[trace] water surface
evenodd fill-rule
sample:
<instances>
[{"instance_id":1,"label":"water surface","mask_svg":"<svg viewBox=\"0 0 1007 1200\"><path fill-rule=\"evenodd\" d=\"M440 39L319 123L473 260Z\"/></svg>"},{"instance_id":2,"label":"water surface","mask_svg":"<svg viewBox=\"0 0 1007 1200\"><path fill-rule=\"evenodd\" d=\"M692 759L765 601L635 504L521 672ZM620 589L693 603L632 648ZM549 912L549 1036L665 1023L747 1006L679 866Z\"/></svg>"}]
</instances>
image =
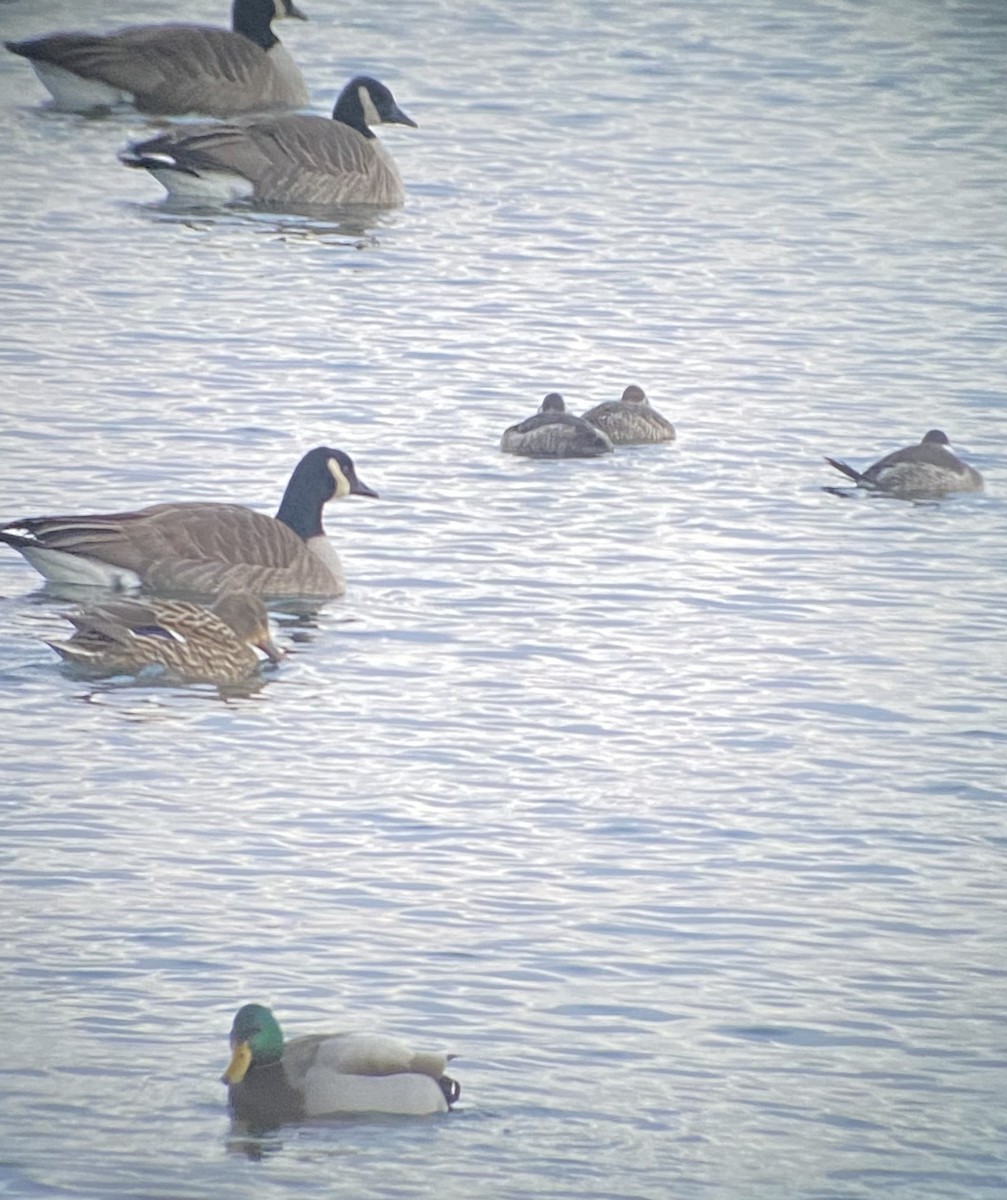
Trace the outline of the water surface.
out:
<instances>
[{"instance_id":1,"label":"water surface","mask_svg":"<svg viewBox=\"0 0 1007 1200\"><path fill-rule=\"evenodd\" d=\"M350 589L308 624L277 614L287 661L250 696L224 700L211 689L83 682L63 672L43 640L63 633L66 607L13 552L0 555L0 717L3 721L3 973L8 1004L0 1191L12 1196L287 1198L300 1195L762 1200L982 1198L1006 1191L1004 1053L1004 360L1007 139L1003 102L1006 15L996 3L728 0L702 5L489 3L470 8L419 2L355 11L312 0L310 24L280 27L324 113L349 75L364 69L384 80L420 127L382 134L407 183L407 206L374 220L167 211L154 180L117 164L115 150L151 127L134 113L93 120L51 113L23 60L0 60L3 341L1 516L127 508L164 499L225 499L273 511L296 458L320 442L345 448L382 500L333 504L328 522ZM441 1120L321 1122L252 1141L230 1128L219 1079L232 1012L250 998L272 1003L288 1031L375 1027L458 1052L461 1106ZM580 412L633 382L679 427L679 441L587 462L535 463L499 455L499 434L556 389ZM864 465L937 425L987 478L987 493L926 505L836 499L824 453ZM102 7L12 0L0 13L3 36L152 19L138 0ZM175 19L218 20L193 0L178 0Z\"/></svg>"}]
</instances>

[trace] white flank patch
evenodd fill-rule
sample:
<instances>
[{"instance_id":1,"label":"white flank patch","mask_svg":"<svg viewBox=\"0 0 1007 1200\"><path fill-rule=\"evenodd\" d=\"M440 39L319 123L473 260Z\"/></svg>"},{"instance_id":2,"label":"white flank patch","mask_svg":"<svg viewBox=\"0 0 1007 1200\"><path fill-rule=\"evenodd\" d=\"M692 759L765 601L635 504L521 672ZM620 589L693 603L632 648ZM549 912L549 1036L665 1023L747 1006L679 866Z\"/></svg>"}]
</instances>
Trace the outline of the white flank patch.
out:
<instances>
[{"instance_id":1,"label":"white flank patch","mask_svg":"<svg viewBox=\"0 0 1007 1200\"><path fill-rule=\"evenodd\" d=\"M97 560L61 551L36 547L19 547L20 551L26 559L39 573L52 582L83 586L95 586L121 591L133 591L140 587L140 579L135 573Z\"/></svg>"},{"instance_id":2,"label":"white flank patch","mask_svg":"<svg viewBox=\"0 0 1007 1200\"><path fill-rule=\"evenodd\" d=\"M86 79L60 67L48 63L32 62L36 75L52 96L56 106L63 111L86 113L97 109L108 108L132 99L130 95L101 81Z\"/></svg>"},{"instance_id":3,"label":"white flank patch","mask_svg":"<svg viewBox=\"0 0 1007 1200\"><path fill-rule=\"evenodd\" d=\"M146 168L162 185L173 199L192 204L224 204L251 199L254 194L254 184L243 176L225 172L205 172L199 175L176 169L168 164L173 160L167 159L164 169L152 164Z\"/></svg>"},{"instance_id":4,"label":"white flank patch","mask_svg":"<svg viewBox=\"0 0 1007 1200\"><path fill-rule=\"evenodd\" d=\"M375 1112L402 1115L423 1115L447 1111L447 1104L438 1083L429 1076L405 1073L382 1076L335 1074L323 1069L314 1068L308 1072L305 1082L305 1099L308 1115Z\"/></svg>"}]
</instances>

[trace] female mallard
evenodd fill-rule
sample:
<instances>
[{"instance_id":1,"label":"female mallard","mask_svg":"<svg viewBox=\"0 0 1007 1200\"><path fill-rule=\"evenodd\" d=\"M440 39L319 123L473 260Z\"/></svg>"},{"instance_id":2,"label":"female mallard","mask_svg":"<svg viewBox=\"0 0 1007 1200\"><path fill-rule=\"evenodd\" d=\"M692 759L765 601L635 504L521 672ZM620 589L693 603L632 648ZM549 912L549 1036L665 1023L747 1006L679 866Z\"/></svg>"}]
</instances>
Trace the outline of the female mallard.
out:
<instances>
[{"instance_id":1,"label":"female mallard","mask_svg":"<svg viewBox=\"0 0 1007 1200\"><path fill-rule=\"evenodd\" d=\"M450 1056L443 1053L416 1053L395 1038L376 1034L315 1034L286 1041L271 1010L259 1004L246 1004L236 1012L230 1035L231 1059L221 1080L229 1085L229 1103L236 1117L251 1124L265 1128L318 1116L359 1113L423 1115L448 1111L461 1094L459 1084L444 1073Z\"/></svg>"},{"instance_id":2,"label":"female mallard","mask_svg":"<svg viewBox=\"0 0 1007 1200\"><path fill-rule=\"evenodd\" d=\"M221 204L244 201L262 205L334 206L355 204L394 207L404 203L405 195L400 175L389 153L369 127L382 122L417 126L398 106L389 88L373 78L358 75L342 89L330 119L316 115L289 114L238 124L191 127L178 125L122 152L119 159L127 166L146 169L165 187L171 198L184 203Z\"/></svg>"},{"instance_id":3,"label":"female mallard","mask_svg":"<svg viewBox=\"0 0 1007 1200\"><path fill-rule=\"evenodd\" d=\"M107 34L57 33L5 44L10 52L27 58L60 110L85 113L102 111L128 100L141 112L166 115L192 112L221 117L248 111L303 106L309 102L307 87L298 69L271 29L273 19L288 17L306 19L291 0L233 0L231 29L181 23L130 26Z\"/></svg>"},{"instance_id":4,"label":"female mallard","mask_svg":"<svg viewBox=\"0 0 1007 1200\"><path fill-rule=\"evenodd\" d=\"M275 663L283 657L270 635L267 611L259 598L241 593L224 593L211 608L183 601L155 599L116 599L67 615L76 630L66 643L48 643L64 660L99 674L135 674L150 668L159 668L173 676L193 681L233 684L245 680L257 670L261 661L256 649Z\"/></svg>"},{"instance_id":5,"label":"female mallard","mask_svg":"<svg viewBox=\"0 0 1007 1200\"><path fill-rule=\"evenodd\" d=\"M0 539L18 550L44 576L52 582L127 590L141 586L152 592L212 595L227 591L244 591L267 597L333 598L346 591L339 559L323 529L321 513L325 502L352 494L375 497L377 493L358 480L352 460L343 451L318 446L303 457L292 474L275 518L235 504L196 502L159 504L126 513L25 518L0 528Z\"/></svg>"},{"instance_id":6,"label":"female mallard","mask_svg":"<svg viewBox=\"0 0 1007 1200\"><path fill-rule=\"evenodd\" d=\"M927 432L919 443L890 453L863 472L859 472L844 462L826 456L826 462L856 483L857 487L883 495L906 499L936 498L954 492L983 490L982 474L955 456L946 433L935 429ZM850 494L839 488L839 494Z\"/></svg>"},{"instance_id":7,"label":"female mallard","mask_svg":"<svg viewBox=\"0 0 1007 1200\"><path fill-rule=\"evenodd\" d=\"M517 455L546 458L591 457L612 452L614 447L606 435L583 419L565 411L563 397L557 393L546 394L538 413L507 429L501 438L501 451Z\"/></svg>"},{"instance_id":8,"label":"female mallard","mask_svg":"<svg viewBox=\"0 0 1007 1200\"><path fill-rule=\"evenodd\" d=\"M605 432L615 445L641 444L674 441L676 436L674 425L652 408L643 390L635 385L630 385L624 391L620 400L605 402L584 413L584 419Z\"/></svg>"}]
</instances>

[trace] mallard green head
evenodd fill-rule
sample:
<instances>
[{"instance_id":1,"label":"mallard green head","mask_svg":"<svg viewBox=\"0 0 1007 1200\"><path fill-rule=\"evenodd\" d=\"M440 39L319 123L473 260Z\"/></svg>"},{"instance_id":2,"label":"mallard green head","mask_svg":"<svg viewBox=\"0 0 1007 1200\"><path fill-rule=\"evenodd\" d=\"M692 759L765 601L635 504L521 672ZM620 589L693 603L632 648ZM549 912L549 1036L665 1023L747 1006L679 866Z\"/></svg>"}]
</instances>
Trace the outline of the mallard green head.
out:
<instances>
[{"instance_id":1,"label":"mallard green head","mask_svg":"<svg viewBox=\"0 0 1007 1200\"><path fill-rule=\"evenodd\" d=\"M253 1003L244 1005L235 1015L230 1034L231 1058L221 1080L230 1085L239 1084L252 1066L260 1066L280 1060L282 1056L284 1041L281 1029L271 1010L265 1006Z\"/></svg>"}]
</instances>

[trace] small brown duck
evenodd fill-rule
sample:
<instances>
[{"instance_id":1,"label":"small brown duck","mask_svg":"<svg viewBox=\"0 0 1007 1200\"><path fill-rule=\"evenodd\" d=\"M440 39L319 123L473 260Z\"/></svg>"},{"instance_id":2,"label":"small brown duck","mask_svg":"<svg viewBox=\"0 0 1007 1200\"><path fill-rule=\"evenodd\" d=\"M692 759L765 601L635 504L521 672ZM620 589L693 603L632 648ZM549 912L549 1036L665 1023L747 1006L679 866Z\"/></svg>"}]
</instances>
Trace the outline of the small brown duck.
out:
<instances>
[{"instance_id":1,"label":"small brown duck","mask_svg":"<svg viewBox=\"0 0 1007 1200\"><path fill-rule=\"evenodd\" d=\"M566 411L562 395L550 392L544 399L538 412L525 420L505 430L501 440L501 450L506 453L529 457L548 458L590 457L613 452L614 447L607 435L583 419Z\"/></svg>"},{"instance_id":2,"label":"small brown duck","mask_svg":"<svg viewBox=\"0 0 1007 1200\"><path fill-rule=\"evenodd\" d=\"M905 499L932 499L956 492L976 492L984 489L982 475L955 455L946 434L942 430L934 429L927 432L918 444L902 448L887 455L861 473L842 461L825 456L825 461L856 483L857 487L882 495ZM839 494L851 494L838 489Z\"/></svg>"},{"instance_id":3,"label":"small brown duck","mask_svg":"<svg viewBox=\"0 0 1007 1200\"><path fill-rule=\"evenodd\" d=\"M630 445L673 441L676 437L675 426L651 407L643 388L631 384L624 391L620 400L604 402L583 414L584 419L603 431L615 445Z\"/></svg>"},{"instance_id":4,"label":"small brown duck","mask_svg":"<svg viewBox=\"0 0 1007 1200\"><path fill-rule=\"evenodd\" d=\"M178 679L227 685L244 681L257 671L262 661L257 650L274 663L284 656L270 636L267 610L258 598L244 593L224 593L211 608L182 600L142 599L116 599L67 615L76 630L67 642L48 643L66 661L96 674L137 674L154 667Z\"/></svg>"}]
</instances>

